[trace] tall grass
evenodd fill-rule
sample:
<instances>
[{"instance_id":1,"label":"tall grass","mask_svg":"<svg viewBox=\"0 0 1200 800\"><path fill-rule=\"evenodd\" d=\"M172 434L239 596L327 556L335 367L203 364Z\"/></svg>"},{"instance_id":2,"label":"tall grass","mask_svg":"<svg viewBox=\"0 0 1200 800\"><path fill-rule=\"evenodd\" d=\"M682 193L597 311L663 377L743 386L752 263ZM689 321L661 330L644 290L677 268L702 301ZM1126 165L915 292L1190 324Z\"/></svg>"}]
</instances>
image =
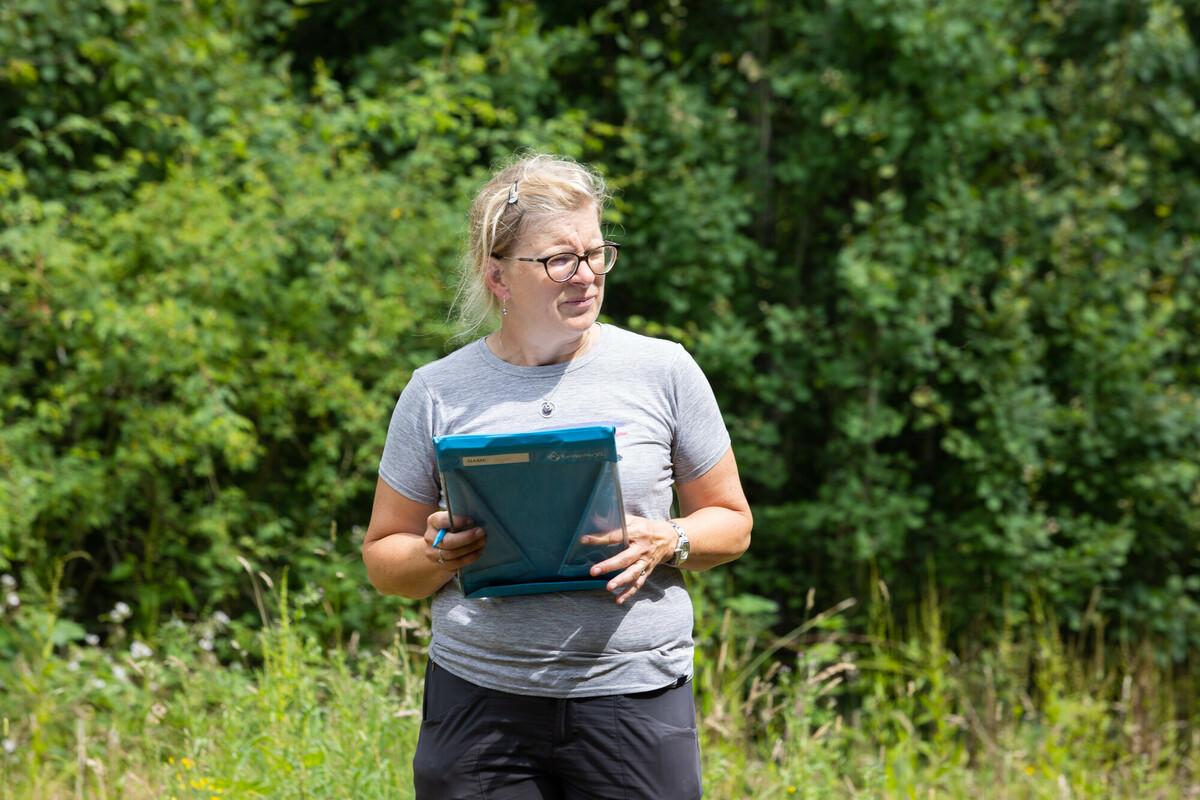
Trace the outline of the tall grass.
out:
<instances>
[{"instance_id":1,"label":"tall grass","mask_svg":"<svg viewBox=\"0 0 1200 800\"><path fill-rule=\"evenodd\" d=\"M850 599L812 616L784 637L771 634L751 604L721 601L699 587L696 684L708 798L754 797L1200 798L1200 734L1194 669L1163 667L1150 646L1106 648L1099 623L1079 639L1062 639L1053 621L1040 616L954 650L946 639L932 586L922 606L900 623L881 582L865 609L865 623L849 624L860 609ZM282 586L263 602L264 625L249 631L221 619L165 626L149 644L126 637L119 608L110 617L110 636L104 646L88 645L77 629L57 618L55 593L27 592L0 620L11 657L0 665L0 798L377 798L411 797L410 762L418 730L427 618L402 619L388 648L324 647L294 621L303 611Z\"/></svg>"},{"instance_id":2,"label":"tall grass","mask_svg":"<svg viewBox=\"0 0 1200 800\"><path fill-rule=\"evenodd\" d=\"M78 643L46 648L59 626L40 597L23 608L26 646L12 662L0 666L0 715L7 752L0 752L0 798L209 798L214 797L359 798L403 796L411 780L409 761L418 733L423 654L415 639L428 638L415 622L400 622L392 646L367 653L355 647L325 649L295 621L285 585L277 594L276 614L250 637L226 621L165 625L152 645L123 638L117 624L106 648ZM232 663L222 662L214 652L221 649L232 654Z\"/></svg>"},{"instance_id":3,"label":"tall grass","mask_svg":"<svg viewBox=\"0 0 1200 800\"><path fill-rule=\"evenodd\" d=\"M1200 798L1200 697L1196 692L1197 663L1183 670L1164 665L1150 643L1106 651L1099 619L1086 634L1066 640L1038 608L1021 628L1009 622L984 645L970 641L956 653L947 645L936 587L930 586L920 607L901 625L892 611L885 583L879 582L867 610L867 634L851 633L842 616L855 604L849 600L814 616L785 637L766 637L728 611L696 657L709 797L793 796L803 798Z\"/></svg>"}]
</instances>

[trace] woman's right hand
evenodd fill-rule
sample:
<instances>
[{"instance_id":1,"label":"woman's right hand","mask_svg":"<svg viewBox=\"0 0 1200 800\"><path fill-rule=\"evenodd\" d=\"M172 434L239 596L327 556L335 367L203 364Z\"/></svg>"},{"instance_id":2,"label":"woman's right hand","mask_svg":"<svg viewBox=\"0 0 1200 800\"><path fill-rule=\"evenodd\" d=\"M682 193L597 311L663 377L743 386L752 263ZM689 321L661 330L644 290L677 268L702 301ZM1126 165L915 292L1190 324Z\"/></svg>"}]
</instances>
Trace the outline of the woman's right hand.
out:
<instances>
[{"instance_id":1,"label":"woman's right hand","mask_svg":"<svg viewBox=\"0 0 1200 800\"><path fill-rule=\"evenodd\" d=\"M462 530L450 532L451 518L448 512L439 510L429 515L424 536L425 545L424 556L437 568L451 573L478 559L486 542L486 536L482 528L474 526L472 520L459 518ZM438 531L443 528L448 529L439 545L435 549L434 544Z\"/></svg>"},{"instance_id":2,"label":"woman's right hand","mask_svg":"<svg viewBox=\"0 0 1200 800\"><path fill-rule=\"evenodd\" d=\"M379 477L371 518L363 543L363 558L371 584L381 593L419 599L433 596L451 580L456 570L478 559L485 542L484 533L471 521L457 516L461 530L447 533L436 549L432 546L439 529L451 527L450 515L431 503L423 503L404 496Z\"/></svg>"}]
</instances>

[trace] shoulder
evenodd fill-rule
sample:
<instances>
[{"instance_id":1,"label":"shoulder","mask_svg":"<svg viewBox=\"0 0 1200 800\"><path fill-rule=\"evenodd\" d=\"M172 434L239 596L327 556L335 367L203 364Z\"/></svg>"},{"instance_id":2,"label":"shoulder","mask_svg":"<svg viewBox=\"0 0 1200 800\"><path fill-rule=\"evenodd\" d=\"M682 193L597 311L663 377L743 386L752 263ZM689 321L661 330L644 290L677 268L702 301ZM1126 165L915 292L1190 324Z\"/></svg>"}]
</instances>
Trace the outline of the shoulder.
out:
<instances>
[{"instance_id":1,"label":"shoulder","mask_svg":"<svg viewBox=\"0 0 1200 800\"><path fill-rule=\"evenodd\" d=\"M678 343L670 340L652 337L612 325L607 325L608 344L611 351L619 357L648 367L669 369L681 358L688 357L685 349Z\"/></svg>"},{"instance_id":2,"label":"shoulder","mask_svg":"<svg viewBox=\"0 0 1200 800\"><path fill-rule=\"evenodd\" d=\"M656 386L671 396L679 397L696 393L711 393L708 380L703 370L688 350L678 342L648 336L610 326L614 345L610 350L613 356L609 363L611 369L617 371L624 377L636 376L643 385Z\"/></svg>"},{"instance_id":3,"label":"shoulder","mask_svg":"<svg viewBox=\"0 0 1200 800\"><path fill-rule=\"evenodd\" d=\"M461 385L464 380L470 380L472 375L487 368L478 351L482 341L478 339L466 344L443 357L420 367L413 372L412 383L433 394L446 386Z\"/></svg>"},{"instance_id":4,"label":"shoulder","mask_svg":"<svg viewBox=\"0 0 1200 800\"><path fill-rule=\"evenodd\" d=\"M691 383L700 369L695 360L682 344L674 341L645 335L614 326L608 326L609 369L617 370L624 376L637 375L642 382L668 387Z\"/></svg>"}]
</instances>

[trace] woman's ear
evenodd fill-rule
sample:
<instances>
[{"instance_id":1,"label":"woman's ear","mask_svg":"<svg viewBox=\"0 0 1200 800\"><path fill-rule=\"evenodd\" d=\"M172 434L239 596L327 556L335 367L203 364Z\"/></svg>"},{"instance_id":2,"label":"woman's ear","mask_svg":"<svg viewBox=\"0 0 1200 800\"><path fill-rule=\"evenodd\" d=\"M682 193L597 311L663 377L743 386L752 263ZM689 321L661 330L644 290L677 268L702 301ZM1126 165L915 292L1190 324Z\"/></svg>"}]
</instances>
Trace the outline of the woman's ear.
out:
<instances>
[{"instance_id":1,"label":"woman's ear","mask_svg":"<svg viewBox=\"0 0 1200 800\"><path fill-rule=\"evenodd\" d=\"M485 281L489 289L498 299L503 300L509 299L511 293L505 282L504 274L499 261L493 258L489 260L485 277Z\"/></svg>"}]
</instances>

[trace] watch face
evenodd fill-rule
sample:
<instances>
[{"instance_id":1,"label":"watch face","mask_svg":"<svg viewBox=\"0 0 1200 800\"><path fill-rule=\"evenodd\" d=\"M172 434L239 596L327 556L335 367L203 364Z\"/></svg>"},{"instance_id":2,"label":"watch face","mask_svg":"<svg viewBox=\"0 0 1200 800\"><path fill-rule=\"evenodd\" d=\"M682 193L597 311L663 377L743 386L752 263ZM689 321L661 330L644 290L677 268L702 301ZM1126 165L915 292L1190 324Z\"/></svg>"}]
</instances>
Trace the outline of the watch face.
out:
<instances>
[{"instance_id":1,"label":"watch face","mask_svg":"<svg viewBox=\"0 0 1200 800\"><path fill-rule=\"evenodd\" d=\"M672 523L672 527L677 531L678 537L674 558L672 560L672 564L677 566L683 563L688 557L690 553L690 543L686 534L681 527L676 524Z\"/></svg>"}]
</instances>

